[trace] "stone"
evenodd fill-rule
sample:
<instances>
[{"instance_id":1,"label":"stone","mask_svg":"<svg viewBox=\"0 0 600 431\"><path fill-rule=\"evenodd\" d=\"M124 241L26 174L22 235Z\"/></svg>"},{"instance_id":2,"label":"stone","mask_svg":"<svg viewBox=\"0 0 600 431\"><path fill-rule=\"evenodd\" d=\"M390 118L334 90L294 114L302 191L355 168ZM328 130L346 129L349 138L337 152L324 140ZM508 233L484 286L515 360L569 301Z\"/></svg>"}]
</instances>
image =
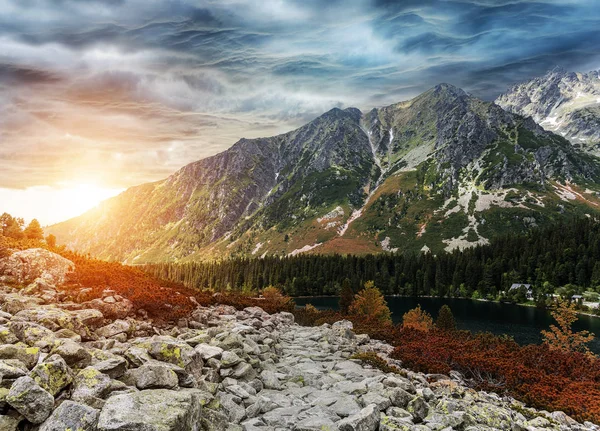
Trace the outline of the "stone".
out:
<instances>
[{"instance_id":1,"label":"stone","mask_svg":"<svg viewBox=\"0 0 600 431\"><path fill-rule=\"evenodd\" d=\"M18 427L20 422L21 422L20 418L13 417L9 416L0 415L0 431L18 431Z\"/></svg>"},{"instance_id":2,"label":"stone","mask_svg":"<svg viewBox=\"0 0 600 431\"><path fill-rule=\"evenodd\" d=\"M260 377L266 389L270 389L281 390L281 384L277 375L273 371L267 370L263 370L260 375Z\"/></svg>"},{"instance_id":3,"label":"stone","mask_svg":"<svg viewBox=\"0 0 600 431\"><path fill-rule=\"evenodd\" d=\"M94 329L100 327L104 321L104 316L100 310L94 309L85 309L81 310L77 310L71 311L72 315L83 324L90 328Z\"/></svg>"},{"instance_id":4,"label":"stone","mask_svg":"<svg viewBox=\"0 0 600 431\"><path fill-rule=\"evenodd\" d=\"M99 328L95 331L97 335L102 337L109 338L124 333L128 333L131 329L131 325L129 321L123 320L115 320L115 321L103 327Z\"/></svg>"},{"instance_id":5,"label":"stone","mask_svg":"<svg viewBox=\"0 0 600 431\"><path fill-rule=\"evenodd\" d=\"M106 374L111 378L116 379L124 375L128 368L127 364L127 360L119 356L116 356L111 358L95 363L91 366L93 368L104 374Z\"/></svg>"},{"instance_id":6,"label":"stone","mask_svg":"<svg viewBox=\"0 0 600 431\"><path fill-rule=\"evenodd\" d=\"M88 431L95 431L99 415L99 411L86 405L67 400L62 402L58 408L54 410L50 416L40 427L39 431L64 431L68 430L75 431L81 430Z\"/></svg>"},{"instance_id":7,"label":"stone","mask_svg":"<svg viewBox=\"0 0 600 431\"><path fill-rule=\"evenodd\" d=\"M27 374L27 369L23 364L23 368L19 367L14 363L9 362L14 361L21 362L17 360L0 360L0 383L4 380L13 380L23 376Z\"/></svg>"},{"instance_id":8,"label":"stone","mask_svg":"<svg viewBox=\"0 0 600 431\"><path fill-rule=\"evenodd\" d=\"M57 346L52 349L51 353L56 354L63 358L68 365L73 367L74 366L81 368L90 364L92 357L88 351L78 343L69 339L61 340Z\"/></svg>"},{"instance_id":9,"label":"stone","mask_svg":"<svg viewBox=\"0 0 600 431\"><path fill-rule=\"evenodd\" d=\"M74 378L72 395L71 396L72 400L75 401L86 404L93 404L96 399L104 397L111 388L111 378L90 366L83 369L76 374Z\"/></svg>"},{"instance_id":10,"label":"stone","mask_svg":"<svg viewBox=\"0 0 600 431\"><path fill-rule=\"evenodd\" d=\"M203 392L195 389L184 389L180 391L172 391L164 389L143 390L136 393L123 394L110 397L107 401L99 416L98 431L200 431L202 409L201 401Z\"/></svg>"},{"instance_id":11,"label":"stone","mask_svg":"<svg viewBox=\"0 0 600 431\"><path fill-rule=\"evenodd\" d=\"M24 376L16 380L12 385L6 398L7 403L21 414L30 422L34 424L39 424L45 421L51 413L54 405L54 397L49 392L45 390L29 376Z\"/></svg>"},{"instance_id":12,"label":"stone","mask_svg":"<svg viewBox=\"0 0 600 431\"><path fill-rule=\"evenodd\" d=\"M138 389L153 389L164 388L173 389L177 387L179 380L177 374L170 368L164 364L151 362L153 363L147 363L138 368L129 371L135 380L135 384Z\"/></svg>"},{"instance_id":13,"label":"stone","mask_svg":"<svg viewBox=\"0 0 600 431\"><path fill-rule=\"evenodd\" d=\"M411 413L415 419L416 422L422 422L427 416L429 412L430 408L429 404L425 401L423 397L419 396L415 396L408 404L407 407L407 411Z\"/></svg>"},{"instance_id":14,"label":"stone","mask_svg":"<svg viewBox=\"0 0 600 431\"><path fill-rule=\"evenodd\" d=\"M73 381L72 373L64 359L60 356L55 354L48 357L41 363L40 363L33 368L30 375L38 384L54 396Z\"/></svg>"},{"instance_id":15,"label":"stone","mask_svg":"<svg viewBox=\"0 0 600 431\"><path fill-rule=\"evenodd\" d=\"M359 412L344 419L338 422L337 425L340 431L376 431L379 426L380 412L374 403L367 406Z\"/></svg>"},{"instance_id":16,"label":"stone","mask_svg":"<svg viewBox=\"0 0 600 431\"><path fill-rule=\"evenodd\" d=\"M220 358L221 366L224 368L229 368L234 366L240 363L242 360L237 354L231 351L223 351L221 355L221 360Z\"/></svg>"},{"instance_id":17,"label":"stone","mask_svg":"<svg viewBox=\"0 0 600 431\"><path fill-rule=\"evenodd\" d=\"M0 325L0 343L7 344L13 344L18 342L19 338L14 334L10 328L4 325Z\"/></svg>"},{"instance_id":18,"label":"stone","mask_svg":"<svg viewBox=\"0 0 600 431\"><path fill-rule=\"evenodd\" d=\"M19 340L28 345L33 347L34 346L42 348L49 348L54 345L56 338L53 332L41 325L35 323L23 321L9 321L9 327L12 332Z\"/></svg>"},{"instance_id":19,"label":"stone","mask_svg":"<svg viewBox=\"0 0 600 431\"><path fill-rule=\"evenodd\" d=\"M28 284L39 278L49 283L56 285L63 284L66 279L66 275L76 267L73 262L57 254L41 248L32 248L15 252L9 256L0 260L0 274L7 280L20 284Z\"/></svg>"},{"instance_id":20,"label":"stone","mask_svg":"<svg viewBox=\"0 0 600 431\"><path fill-rule=\"evenodd\" d=\"M219 347L200 343L202 344L196 344L194 348L200 355L202 359L206 361L213 358L220 359L223 353L223 349ZM188 342L189 344L189 339Z\"/></svg>"}]
</instances>

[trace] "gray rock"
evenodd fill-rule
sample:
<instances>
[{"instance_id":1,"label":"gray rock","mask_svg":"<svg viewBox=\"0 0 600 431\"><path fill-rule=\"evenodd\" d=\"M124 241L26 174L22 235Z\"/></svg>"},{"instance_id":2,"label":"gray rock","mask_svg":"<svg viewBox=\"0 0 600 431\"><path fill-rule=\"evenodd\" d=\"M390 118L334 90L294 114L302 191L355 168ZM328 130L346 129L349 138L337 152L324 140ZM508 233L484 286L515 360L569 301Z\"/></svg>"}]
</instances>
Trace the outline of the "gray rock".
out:
<instances>
[{"instance_id":1,"label":"gray rock","mask_svg":"<svg viewBox=\"0 0 600 431\"><path fill-rule=\"evenodd\" d=\"M18 418L10 416L0 415L0 431L17 431L18 429L19 423L21 422L20 418Z\"/></svg>"},{"instance_id":2,"label":"gray rock","mask_svg":"<svg viewBox=\"0 0 600 431\"><path fill-rule=\"evenodd\" d=\"M417 422L422 422L427 416L429 412L430 408L429 404L420 396L415 396L408 404L407 409L413 416Z\"/></svg>"},{"instance_id":3,"label":"gray rock","mask_svg":"<svg viewBox=\"0 0 600 431\"><path fill-rule=\"evenodd\" d=\"M80 430L91 431L95 431L99 415L99 411L86 405L70 401L63 401L60 405L40 427L39 431L64 431L68 430L75 431Z\"/></svg>"},{"instance_id":4,"label":"gray rock","mask_svg":"<svg viewBox=\"0 0 600 431\"><path fill-rule=\"evenodd\" d=\"M11 387L6 398L7 403L20 413L29 421L35 424L39 424L46 420L51 413L54 405L54 398L49 392L45 390L39 385L29 376L25 376L16 380Z\"/></svg>"},{"instance_id":5,"label":"gray rock","mask_svg":"<svg viewBox=\"0 0 600 431\"><path fill-rule=\"evenodd\" d=\"M111 378L90 366L78 372L74 378L73 389L71 397L75 401L87 404L94 404L95 400L102 398L108 393L111 387Z\"/></svg>"},{"instance_id":6,"label":"gray rock","mask_svg":"<svg viewBox=\"0 0 600 431\"><path fill-rule=\"evenodd\" d=\"M203 360L208 360L213 358L220 359L224 351L219 347L200 343L202 344L196 344L194 348L200 355Z\"/></svg>"},{"instance_id":7,"label":"gray rock","mask_svg":"<svg viewBox=\"0 0 600 431\"><path fill-rule=\"evenodd\" d=\"M380 417L380 410L372 403L357 413L338 422L337 425L340 431L374 431L378 429Z\"/></svg>"},{"instance_id":8,"label":"gray rock","mask_svg":"<svg viewBox=\"0 0 600 431\"><path fill-rule=\"evenodd\" d=\"M45 360L34 367L30 374L31 377L43 388L55 396L63 389L73 381L73 377L72 372L65 361L61 356L54 354L45 359Z\"/></svg>"},{"instance_id":9,"label":"gray rock","mask_svg":"<svg viewBox=\"0 0 600 431\"><path fill-rule=\"evenodd\" d=\"M85 367L90 364L92 358L90 353L77 342L70 340L61 340L59 344L53 349L51 353L55 353L62 357L69 366Z\"/></svg>"},{"instance_id":10,"label":"gray rock","mask_svg":"<svg viewBox=\"0 0 600 431\"><path fill-rule=\"evenodd\" d=\"M98 431L199 431L202 412L201 400L203 396L201 391L194 389L185 389L178 391L174 391L163 389L146 390L135 393L117 395L109 398L99 416Z\"/></svg>"},{"instance_id":11,"label":"gray rock","mask_svg":"<svg viewBox=\"0 0 600 431\"><path fill-rule=\"evenodd\" d=\"M134 376L135 384L138 389L158 389L162 388L173 389L177 387L179 380L177 374L169 367L164 364L153 362L142 365L143 366L129 371Z\"/></svg>"},{"instance_id":12,"label":"gray rock","mask_svg":"<svg viewBox=\"0 0 600 431\"><path fill-rule=\"evenodd\" d=\"M129 321L123 320L115 320L114 322L100 328L96 329L96 334L102 337L110 338L120 334L127 334L131 329L131 325Z\"/></svg>"}]
</instances>

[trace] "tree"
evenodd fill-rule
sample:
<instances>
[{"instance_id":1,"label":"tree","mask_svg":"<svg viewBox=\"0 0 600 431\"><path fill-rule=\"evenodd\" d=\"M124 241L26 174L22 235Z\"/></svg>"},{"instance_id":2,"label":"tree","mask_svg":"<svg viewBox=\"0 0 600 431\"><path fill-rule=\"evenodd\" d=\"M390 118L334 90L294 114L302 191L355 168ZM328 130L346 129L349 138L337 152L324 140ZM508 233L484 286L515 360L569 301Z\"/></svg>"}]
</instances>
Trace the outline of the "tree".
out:
<instances>
[{"instance_id":1,"label":"tree","mask_svg":"<svg viewBox=\"0 0 600 431\"><path fill-rule=\"evenodd\" d=\"M22 239L24 235L23 234L22 228L24 224L24 220L21 218L15 218L7 213L3 213L0 217L0 233L4 236L16 239Z\"/></svg>"},{"instance_id":2,"label":"tree","mask_svg":"<svg viewBox=\"0 0 600 431\"><path fill-rule=\"evenodd\" d=\"M37 219L33 219L23 232L26 238L31 239L38 240L42 240L44 237L44 233L42 228L40 224Z\"/></svg>"},{"instance_id":3,"label":"tree","mask_svg":"<svg viewBox=\"0 0 600 431\"><path fill-rule=\"evenodd\" d=\"M456 330L456 323L454 317L450 308L448 305L444 305L440 308L437 319L435 324L437 328L443 331L452 331Z\"/></svg>"},{"instance_id":4,"label":"tree","mask_svg":"<svg viewBox=\"0 0 600 431\"><path fill-rule=\"evenodd\" d=\"M56 246L56 239L55 235L51 234L49 234L45 239L47 245L51 248L55 248Z\"/></svg>"},{"instance_id":5,"label":"tree","mask_svg":"<svg viewBox=\"0 0 600 431\"><path fill-rule=\"evenodd\" d=\"M355 297L349 308L349 313L353 315L372 318L382 323L391 323L391 312L380 290L375 287L373 281L367 281L361 291L355 295Z\"/></svg>"},{"instance_id":6,"label":"tree","mask_svg":"<svg viewBox=\"0 0 600 431\"><path fill-rule=\"evenodd\" d=\"M433 329L433 320L430 314L426 311L422 310L420 304L417 307L409 311L403 315L403 327L408 328L413 328L422 331L428 331Z\"/></svg>"},{"instance_id":7,"label":"tree","mask_svg":"<svg viewBox=\"0 0 600 431\"><path fill-rule=\"evenodd\" d=\"M551 314L558 324L558 328L555 324L550 326L550 331L542 331L542 335L546 344L552 349L568 352L580 352L589 355L593 355L586 344L594 339L594 335L588 331L573 332L571 326L577 319L576 305L560 298Z\"/></svg>"},{"instance_id":8,"label":"tree","mask_svg":"<svg viewBox=\"0 0 600 431\"><path fill-rule=\"evenodd\" d=\"M354 297L354 293L352 289L350 280L347 278L342 281L342 287L340 292L339 307L342 314L348 314L349 309L353 301Z\"/></svg>"}]
</instances>

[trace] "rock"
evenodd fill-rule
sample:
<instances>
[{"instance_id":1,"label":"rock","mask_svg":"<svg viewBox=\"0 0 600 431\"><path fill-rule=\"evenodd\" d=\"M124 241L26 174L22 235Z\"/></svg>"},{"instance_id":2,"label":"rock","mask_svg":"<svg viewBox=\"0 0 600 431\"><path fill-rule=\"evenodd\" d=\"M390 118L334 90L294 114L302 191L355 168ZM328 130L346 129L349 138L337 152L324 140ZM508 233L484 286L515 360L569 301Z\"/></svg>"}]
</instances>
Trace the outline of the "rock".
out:
<instances>
[{"instance_id":1,"label":"rock","mask_svg":"<svg viewBox=\"0 0 600 431\"><path fill-rule=\"evenodd\" d=\"M20 418L17 418L9 416L0 415L0 431L18 431L18 427L20 422Z\"/></svg>"},{"instance_id":2,"label":"rock","mask_svg":"<svg viewBox=\"0 0 600 431\"><path fill-rule=\"evenodd\" d=\"M0 382L7 380L14 380L27 374L27 368L22 364L23 368L16 366L18 364L12 364L8 361L14 361L21 362L17 360L0 360Z\"/></svg>"},{"instance_id":3,"label":"rock","mask_svg":"<svg viewBox=\"0 0 600 431\"><path fill-rule=\"evenodd\" d=\"M93 368L104 374L106 374L110 377L114 379L118 378L124 375L127 370L127 360L121 357L117 356L116 357L107 359L103 361L98 362L92 365L92 369Z\"/></svg>"},{"instance_id":4,"label":"rock","mask_svg":"<svg viewBox=\"0 0 600 431\"><path fill-rule=\"evenodd\" d=\"M99 328L95 331L97 335L102 337L109 338L123 333L126 334L131 330L131 326L130 322L123 320L115 320L114 322L103 327Z\"/></svg>"},{"instance_id":5,"label":"rock","mask_svg":"<svg viewBox=\"0 0 600 431\"><path fill-rule=\"evenodd\" d=\"M281 388L281 384L279 380L279 379L274 372L267 370L263 370L260 375L260 377L266 389L271 389L280 390Z\"/></svg>"},{"instance_id":6,"label":"rock","mask_svg":"<svg viewBox=\"0 0 600 431\"><path fill-rule=\"evenodd\" d=\"M68 430L75 431L81 430L88 431L95 431L99 415L99 411L83 404L67 400L61 403L60 405L40 427L39 431L64 431Z\"/></svg>"},{"instance_id":7,"label":"rock","mask_svg":"<svg viewBox=\"0 0 600 431\"><path fill-rule=\"evenodd\" d=\"M61 356L54 354L45 359L43 362L35 366L31 372L30 375L40 386L54 396L73 381L72 373L65 361Z\"/></svg>"},{"instance_id":8,"label":"rock","mask_svg":"<svg viewBox=\"0 0 600 431\"><path fill-rule=\"evenodd\" d=\"M10 328L4 325L0 325L0 343L9 344L13 344L19 341L19 338L14 334Z\"/></svg>"},{"instance_id":9,"label":"rock","mask_svg":"<svg viewBox=\"0 0 600 431\"><path fill-rule=\"evenodd\" d=\"M212 346L207 344L197 344L194 348L200 355L203 360L208 360L214 358L219 360L224 352L222 348L216 346ZM189 342L191 340L188 340L188 344Z\"/></svg>"},{"instance_id":10,"label":"rock","mask_svg":"<svg viewBox=\"0 0 600 431\"><path fill-rule=\"evenodd\" d=\"M103 398L109 391L111 387L111 378L92 367L88 366L76 374L74 378L72 395L71 396L72 400L86 404L94 404L96 399Z\"/></svg>"},{"instance_id":11,"label":"rock","mask_svg":"<svg viewBox=\"0 0 600 431\"><path fill-rule=\"evenodd\" d=\"M133 304L128 300L122 297L120 301L112 302L106 302L101 299L97 298L82 304L83 306L99 310L106 318L115 319L124 319L131 316L134 310Z\"/></svg>"},{"instance_id":12,"label":"rock","mask_svg":"<svg viewBox=\"0 0 600 431\"><path fill-rule=\"evenodd\" d=\"M234 366L240 363L242 360L237 354L231 351L226 350L222 352L220 361L223 368L229 368Z\"/></svg>"},{"instance_id":13,"label":"rock","mask_svg":"<svg viewBox=\"0 0 600 431\"><path fill-rule=\"evenodd\" d=\"M201 402L203 395L201 391L193 389L186 389L179 391L173 391L162 389L155 389L113 396L108 399L99 416L98 431L199 431L202 408Z\"/></svg>"},{"instance_id":14,"label":"rock","mask_svg":"<svg viewBox=\"0 0 600 431\"><path fill-rule=\"evenodd\" d=\"M11 387L6 398L7 403L20 413L30 422L34 424L39 424L46 420L51 413L54 405L54 397L47 391L42 388L30 376L25 376L16 380Z\"/></svg>"},{"instance_id":15,"label":"rock","mask_svg":"<svg viewBox=\"0 0 600 431\"><path fill-rule=\"evenodd\" d=\"M19 284L27 284L32 282L39 277L49 283L56 285L65 283L66 275L75 268L74 263L57 254L41 248L33 248L12 253L10 256L0 260L0 274L3 274L4 280L13 282Z\"/></svg>"},{"instance_id":16,"label":"rock","mask_svg":"<svg viewBox=\"0 0 600 431\"><path fill-rule=\"evenodd\" d=\"M53 332L41 325L35 323L23 321L10 321L9 326L10 330L14 333L19 340L30 346L34 346L46 349L54 345L56 338Z\"/></svg>"},{"instance_id":17,"label":"rock","mask_svg":"<svg viewBox=\"0 0 600 431\"><path fill-rule=\"evenodd\" d=\"M100 310L94 309L84 309L82 310L77 310L71 311L75 318L81 322L88 327L92 329L97 328L102 324L104 320L104 316Z\"/></svg>"},{"instance_id":18,"label":"rock","mask_svg":"<svg viewBox=\"0 0 600 431\"><path fill-rule=\"evenodd\" d=\"M152 389L165 388L172 389L177 387L179 382L177 374L170 368L164 364L154 362L147 363L138 368L129 371L134 378L135 384L138 389Z\"/></svg>"},{"instance_id":19,"label":"rock","mask_svg":"<svg viewBox=\"0 0 600 431\"><path fill-rule=\"evenodd\" d=\"M66 340L61 340L57 346L50 352L56 354L57 354L64 359L69 366L84 367L90 364L92 358L90 353L77 342L68 339Z\"/></svg>"},{"instance_id":20,"label":"rock","mask_svg":"<svg viewBox=\"0 0 600 431\"><path fill-rule=\"evenodd\" d=\"M344 419L339 421L337 425L340 431L373 431L377 430L379 426L380 412L374 404L371 404L366 407L357 413Z\"/></svg>"},{"instance_id":21,"label":"rock","mask_svg":"<svg viewBox=\"0 0 600 431\"><path fill-rule=\"evenodd\" d=\"M407 409L413 416L417 422L422 422L427 416L429 412L430 408L429 404L420 396L415 396L408 404Z\"/></svg>"}]
</instances>

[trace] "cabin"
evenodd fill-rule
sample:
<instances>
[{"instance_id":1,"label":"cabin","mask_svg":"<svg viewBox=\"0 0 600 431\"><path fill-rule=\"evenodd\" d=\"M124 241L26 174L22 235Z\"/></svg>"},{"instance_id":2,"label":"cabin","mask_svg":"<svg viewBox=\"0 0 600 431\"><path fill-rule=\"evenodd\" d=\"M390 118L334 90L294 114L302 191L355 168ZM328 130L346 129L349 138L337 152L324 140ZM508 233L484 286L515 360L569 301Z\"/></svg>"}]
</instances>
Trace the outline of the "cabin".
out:
<instances>
[{"instance_id":1,"label":"cabin","mask_svg":"<svg viewBox=\"0 0 600 431\"><path fill-rule=\"evenodd\" d=\"M582 295L572 295L571 298L571 300L576 302L583 301L583 299L584 299Z\"/></svg>"},{"instance_id":2,"label":"cabin","mask_svg":"<svg viewBox=\"0 0 600 431\"><path fill-rule=\"evenodd\" d=\"M534 299L533 293L533 289L531 285L532 284L517 283L513 283L509 289L509 291L511 291L517 289L518 289L522 286L526 288L526 297L529 301Z\"/></svg>"}]
</instances>

